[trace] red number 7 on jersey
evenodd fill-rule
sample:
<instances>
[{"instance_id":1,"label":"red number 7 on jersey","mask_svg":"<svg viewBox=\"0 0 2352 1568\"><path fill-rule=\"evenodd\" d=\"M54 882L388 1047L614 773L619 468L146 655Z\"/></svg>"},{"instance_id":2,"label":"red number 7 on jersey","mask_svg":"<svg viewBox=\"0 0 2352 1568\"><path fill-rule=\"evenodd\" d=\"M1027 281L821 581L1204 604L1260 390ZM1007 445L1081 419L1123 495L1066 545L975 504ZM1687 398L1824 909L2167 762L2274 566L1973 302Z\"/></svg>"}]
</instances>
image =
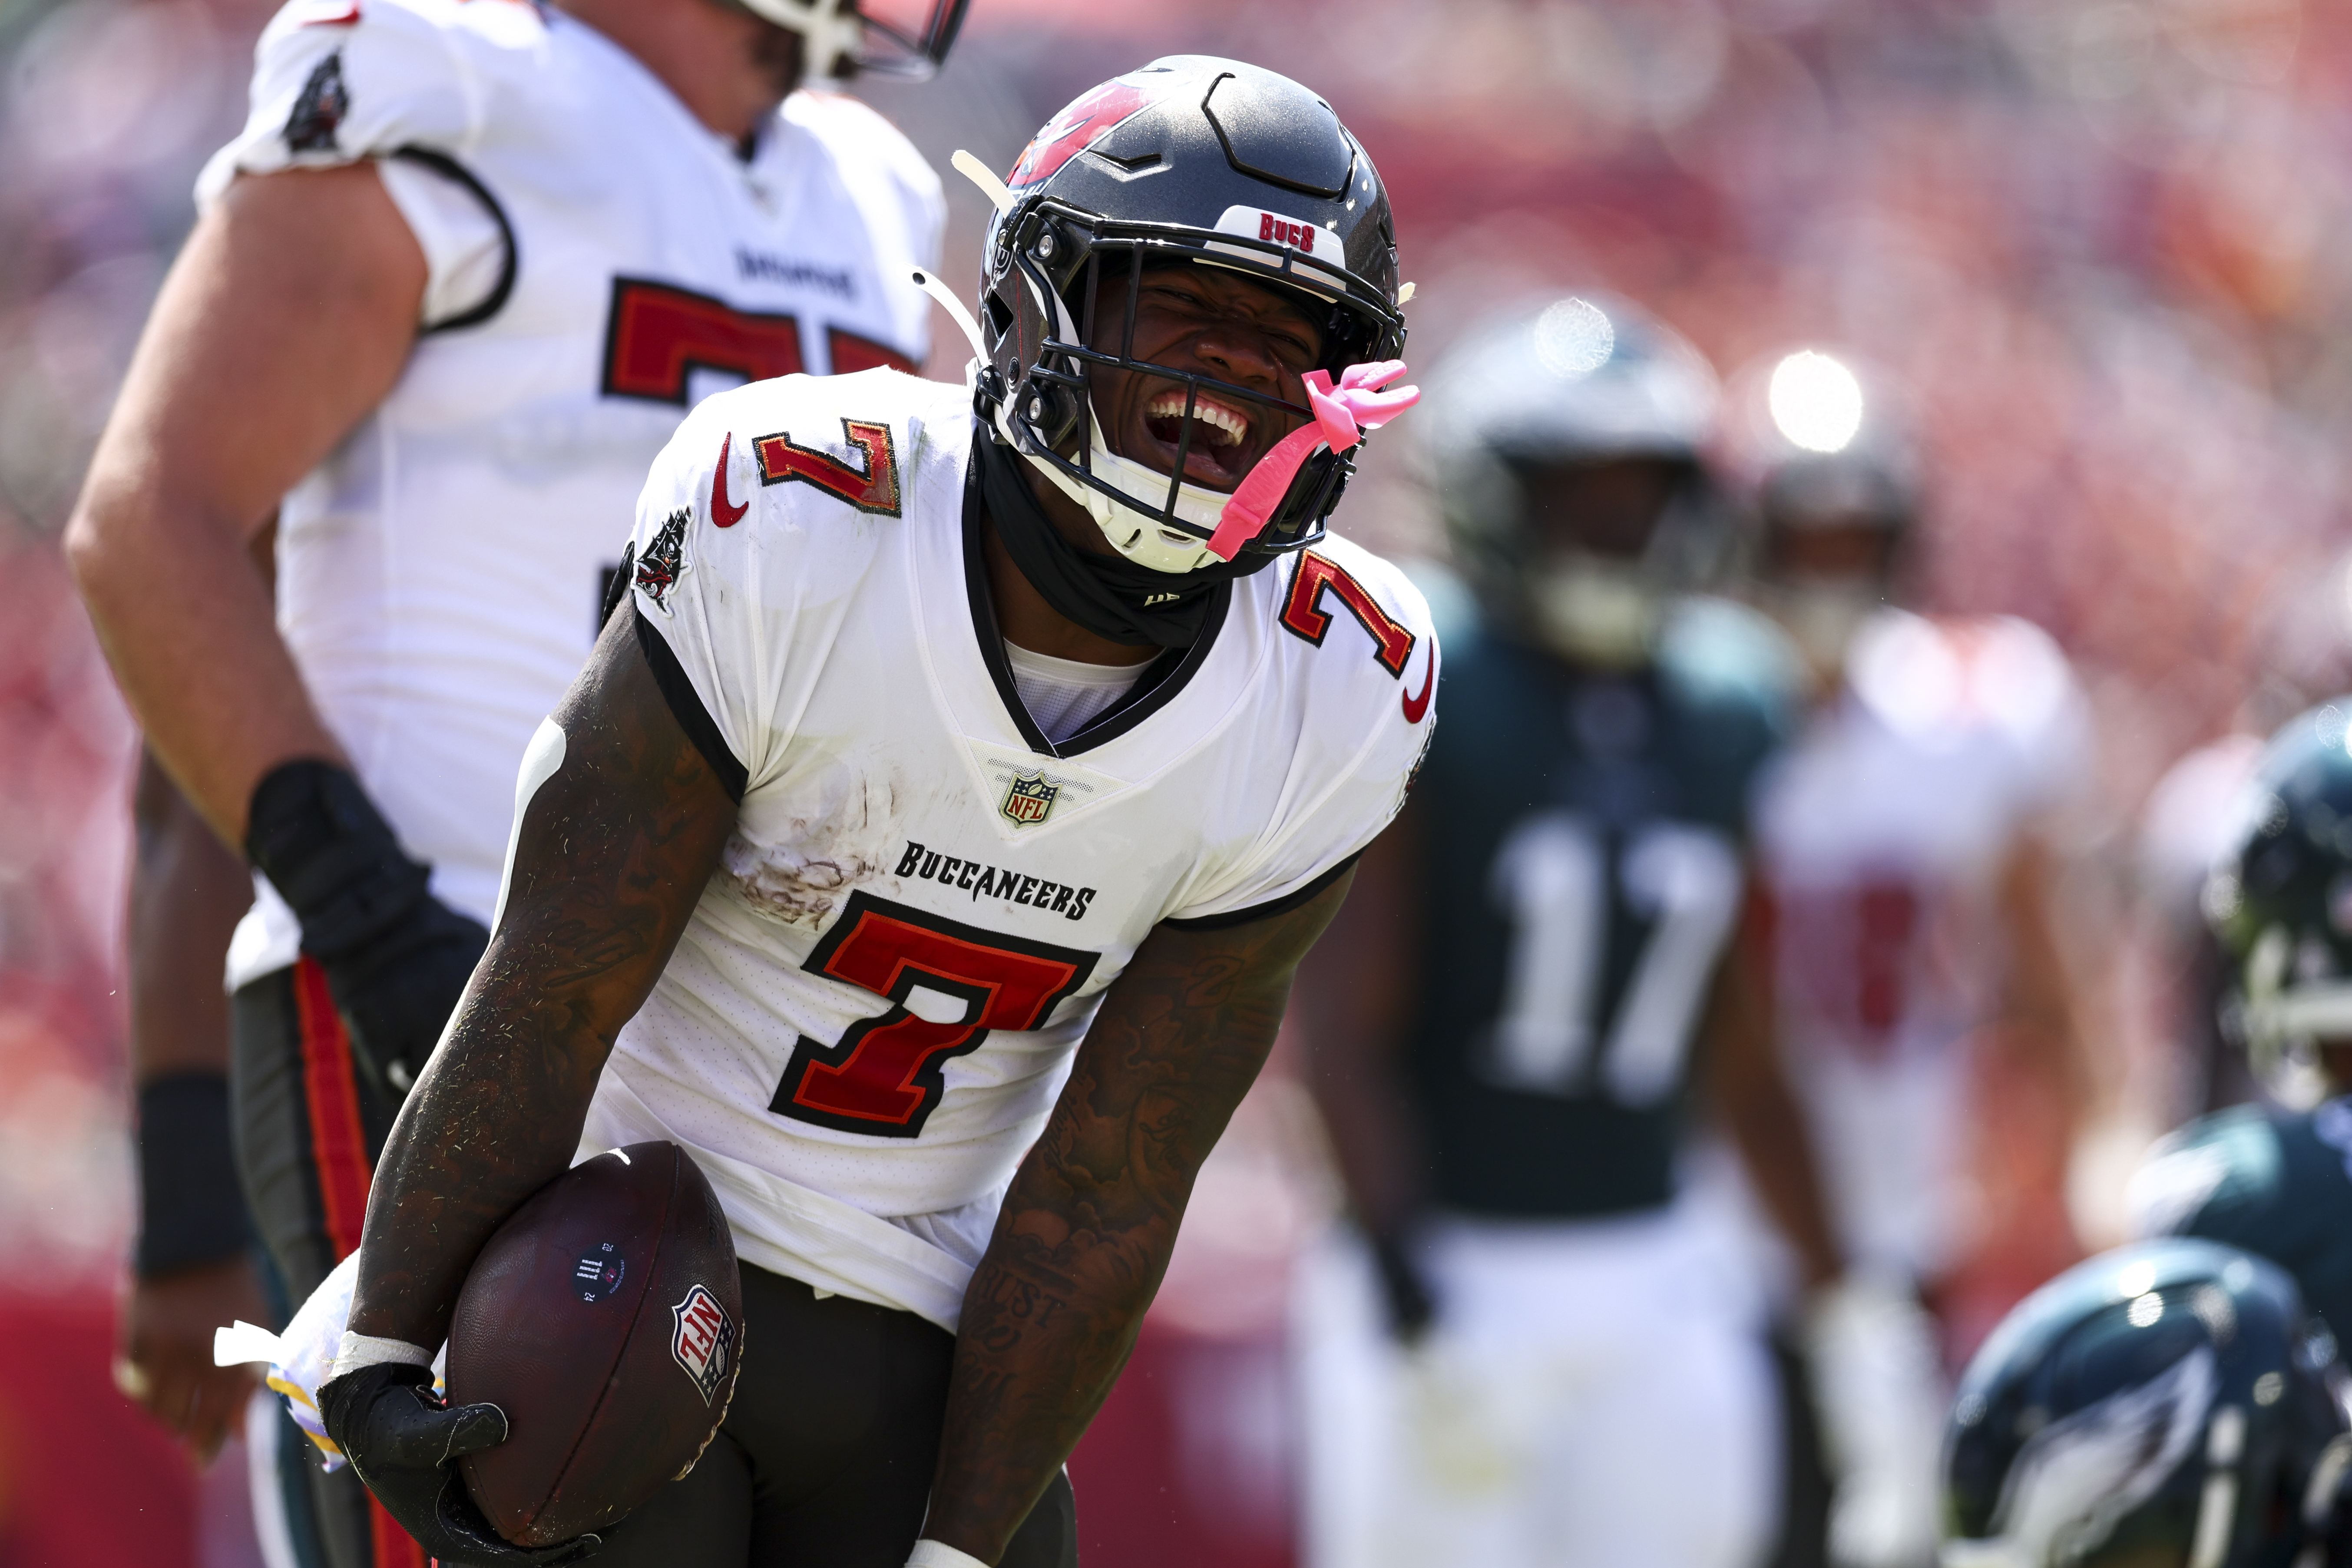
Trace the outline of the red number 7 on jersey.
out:
<instances>
[{"instance_id":1,"label":"red number 7 on jersey","mask_svg":"<svg viewBox=\"0 0 2352 1568\"><path fill-rule=\"evenodd\" d=\"M1373 639L1377 662L1393 678L1402 678L1415 640L1413 634L1392 618L1356 580L1330 559L1312 551L1301 552L1280 619L1286 630L1319 647L1332 623L1331 615L1319 606L1326 592L1338 600Z\"/></svg>"},{"instance_id":2,"label":"red number 7 on jersey","mask_svg":"<svg viewBox=\"0 0 2352 1568\"><path fill-rule=\"evenodd\" d=\"M1099 955L988 931L859 892L801 967L887 998L890 1010L851 1026L832 1047L801 1037L769 1109L782 1115L841 1131L898 1138L916 1138L943 1093L942 1064L979 1047L991 1029L1025 1030L1039 1026L1059 1003L1084 984Z\"/></svg>"}]
</instances>

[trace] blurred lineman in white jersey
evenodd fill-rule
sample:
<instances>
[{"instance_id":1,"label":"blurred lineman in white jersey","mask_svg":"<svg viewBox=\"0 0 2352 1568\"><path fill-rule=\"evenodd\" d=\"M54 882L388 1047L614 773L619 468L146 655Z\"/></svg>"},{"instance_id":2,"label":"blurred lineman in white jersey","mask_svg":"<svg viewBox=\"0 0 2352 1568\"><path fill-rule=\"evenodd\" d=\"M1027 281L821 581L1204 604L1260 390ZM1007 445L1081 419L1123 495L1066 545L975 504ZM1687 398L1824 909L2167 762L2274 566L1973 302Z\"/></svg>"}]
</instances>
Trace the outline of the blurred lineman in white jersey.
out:
<instances>
[{"instance_id":1,"label":"blurred lineman in white jersey","mask_svg":"<svg viewBox=\"0 0 2352 1568\"><path fill-rule=\"evenodd\" d=\"M872 68L929 72L951 43L963 0L923 0L905 26L844 0L572 0L554 7L434 0L296 0L259 40L248 123L201 176L198 225L159 301L73 521L68 545L102 638L149 741L131 943L146 1219L119 1381L201 1447L235 1421L240 1374L205 1366L214 1325L270 1314L253 1300L238 1180L285 1299L299 1302L358 1242L377 1152L487 938L524 748L592 648L646 469L697 399L740 381L921 363L929 307L908 278L934 257L943 216L937 177L889 124L839 91L794 91ZM303 1480L287 1469L288 1540L308 1559L314 1537L335 1563L418 1563L418 1551L345 1475ZM218 999L226 949L233 1071Z\"/></svg>"},{"instance_id":2,"label":"blurred lineman in white jersey","mask_svg":"<svg viewBox=\"0 0 2352 1568\"><path fill-rule=\"evenodd\" d=\"M1890 605L1921 506L1913 455L1886 391L1833 355L1805 350L1748 374L1751 450L1759 451L1763 599L1801 645L1816 682L1816 711L1759 784L1759 837L1774 914L1775 989L1789 1072L1811 1118L1827 1196L1845 1249L1899 1300L1915 1291L1942 1316L1946 1343L1972 1342L2011 1302L2075 1256L2061 1202L2068 1145L2083 1092L2079 1047L2048 913L2050 852L2038 826L2086 765L2086 708L2062 652L2042 631L2016 618L1930 619ZM1880 1405L1885 1429L1864 1448L1827 1436L1823 1457L1840 1485L1829 1524L1832 1561L1924 1563L1936 1524L1939 1408Z\"/></svg>"}]
</instances>

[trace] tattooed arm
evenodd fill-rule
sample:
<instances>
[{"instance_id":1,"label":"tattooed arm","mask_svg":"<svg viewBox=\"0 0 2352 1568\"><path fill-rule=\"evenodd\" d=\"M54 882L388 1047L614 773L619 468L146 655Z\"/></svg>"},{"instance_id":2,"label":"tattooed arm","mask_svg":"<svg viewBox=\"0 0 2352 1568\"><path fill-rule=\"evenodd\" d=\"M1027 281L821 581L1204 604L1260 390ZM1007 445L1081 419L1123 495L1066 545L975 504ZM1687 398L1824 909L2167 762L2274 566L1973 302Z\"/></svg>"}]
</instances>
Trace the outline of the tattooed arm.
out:
<instances>
[{"instance_id":1,"label":"tattooed arm","mask_svg":"<svg viewBox=\"0 0 2352 1568\"><path fill-rule=\"evenodd\" d=\"M1296 967L1346 897L1351 872L1296 911L1216 931L1158 928L1108 991L1042 1136L1020 1166L964 1302L941 1450L924 1535L993 1563L1087 1426L1120 1371L1165 1268L1195 1175L1273 1046Z\"/></svg>"},{"instance_id":2,"label":"tattooed arm","mask_svg":"<svg viewBox=\"0 0 2352 1568\"><path fill-rule=\"evenodd\" d=\"M351 1326L354 1332L428 1346L442 1342L468 1267L495 1227L531 1194L570 1166L594 1086L619 1030L648 995L692 913L736 817L735 805L671 713L635 639L633 611L614 615L583 671L553 717L566 738L562 763L526 804L502 917L444 1040L400 1113L373 1180Z\"/></svg>"}]
</instances>

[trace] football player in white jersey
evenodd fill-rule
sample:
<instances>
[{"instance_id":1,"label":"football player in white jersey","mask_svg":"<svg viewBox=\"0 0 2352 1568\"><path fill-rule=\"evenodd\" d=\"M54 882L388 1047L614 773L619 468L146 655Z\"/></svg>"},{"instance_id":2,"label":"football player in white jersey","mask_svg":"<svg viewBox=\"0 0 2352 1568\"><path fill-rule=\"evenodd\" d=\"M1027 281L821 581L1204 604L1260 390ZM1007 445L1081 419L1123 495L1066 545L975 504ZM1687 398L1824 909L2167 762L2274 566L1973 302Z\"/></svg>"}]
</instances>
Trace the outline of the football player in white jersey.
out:
<instances>
[{"instance_id":1,"label":"football player in white jersey","mask_svg":"<svg viewBox=\"0 0 2352 1568\"><path fill-rule=\"evenodd\" d=\"M374 1154L485 941L523 746L587 656L644 469L694 400L734 380L920 362L928 308L905 278L934 253L942 215L935 175L886 122L839 93L792 91L898 49L903 63L936 64L962 10L950 0L903 39L863 24L847 0L577 0L555 9L439 0L298 0L260 38L248 125L203 174L198 225L159 302L74 521L68 544L95 618L150 742L132 958L149 1089L141 1099L149 1213L125 1377L164 1417L209 1437L236 1391L201 1372L215 1323L268 1313L247 1304L217 1004L204 1005L228 955L237 1157L258 1229L294 1301L357 1245ZM341 1563L417 1558L346 1476L322 1485L317 1522ZM221 842L243 847L268 874L256 889ZM264 570L275 516L276 616Z\"/></svg>"},{"instance_id":2,"label":"football player in white jersey","mask_svg":"<svg viewBox=\"0 0 2352 1568\"><path fill-rule=\"evenodd\" d=\"M1759 839L1775 913L1775 992L1790 1071L1812 1122L1841 1241L1867 1269L1948 1314L1947 1338L1971 1342L2010 1301L2076 1256L2058 1199L2085 1079L2064 969L2050 927L2047 822L2084 765L2088 714L2063 656L2043 632L2015 618L1933 620L1891 606L1921 502L1912 451L1889 391L1838 356L1810 350L1778 356L1742 378L1754 387L1764 604L1780 616L1813 667L1815 712L1759 787ZM1864 1550L1855 1533L1917 1543L1936 1528L1938 1411L1918 1399L1906 1418L1894 1407L1880 1442L1828 1456L1843 1484L1831 1530L1848 1561L1925 1560ZM2001 1299L1971 1307L1954 1285L1962 1250L2003 1270L1989 1286ZM1864 1531L1848 1505L1867 1497L1892 1533Z\"/></svg>"},{"instance_id":3,"label":"football player in white jersey","mask_svg":"<svg viewBox=\"0 0 2352 1568\"><path fill-rule=\"evenodd\" d=\"M1115 1377L1165 1267L1194 1174L1273 1044L1294 966L1345 895L1356 856L1395 814L1431 730L1438 652L1421 595L1389 564L1323 531L1363 432L1410 405L1389 204L1370 160L1326 103L1287 79L1232 60L1175 56L1102 85L1049 122L999 185L969 384L941 385L888 372L771 381L711 398L685 421L646 480L626 570L633 590L524 760L503 900L488 952L386 1144L334 1373L316 1391L325 1429L381 1500L446 1563L526 1560L488 1534L449 1460L505 1433L493 1407L443 1408L427 1369L473 1256L499 1222L583 1151L666 1138L693 1152L728 1210L744 1274L743 1376L719 1436L691 1473L612 1530L604 1559L626 1565L1071 1563L1076 1557L1065 1459Z\"/></svg>"}]
</instances>

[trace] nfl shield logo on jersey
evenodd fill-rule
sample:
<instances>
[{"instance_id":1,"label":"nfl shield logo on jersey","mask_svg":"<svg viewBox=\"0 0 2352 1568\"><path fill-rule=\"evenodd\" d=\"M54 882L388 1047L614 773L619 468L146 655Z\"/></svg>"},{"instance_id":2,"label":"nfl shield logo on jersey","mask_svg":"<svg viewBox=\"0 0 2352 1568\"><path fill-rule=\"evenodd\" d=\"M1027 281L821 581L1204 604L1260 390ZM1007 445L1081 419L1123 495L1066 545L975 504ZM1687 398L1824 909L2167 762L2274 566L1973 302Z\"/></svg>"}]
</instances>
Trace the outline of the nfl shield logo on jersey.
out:
<instances>
[{"instance_id":1,"label":"nfl shield logo on jersey","mask_svg":"<svg viewBox=\"0 0 2352 1568\"><path fill-rule=\"evenodd\" d=\"M673 1356L693 1380L707 1405L726 1382L738 1330L719 1302L703 1285L695 1284L683 1300L674 1305Z\"/></svg>"},{"instance_id":2,"label":"nfl shield logo on jersey","mask_svg":"<svg viewBox=\"0 0 2352 1568\"><path fill-rule=\"evenodd\" d=\"M1042 823L1048 816L1060 792L1058 786L1046 781L1040 773L1014 777L1001 806L1002 814L1020 826Z\"/></svg>"}]
</instances>

